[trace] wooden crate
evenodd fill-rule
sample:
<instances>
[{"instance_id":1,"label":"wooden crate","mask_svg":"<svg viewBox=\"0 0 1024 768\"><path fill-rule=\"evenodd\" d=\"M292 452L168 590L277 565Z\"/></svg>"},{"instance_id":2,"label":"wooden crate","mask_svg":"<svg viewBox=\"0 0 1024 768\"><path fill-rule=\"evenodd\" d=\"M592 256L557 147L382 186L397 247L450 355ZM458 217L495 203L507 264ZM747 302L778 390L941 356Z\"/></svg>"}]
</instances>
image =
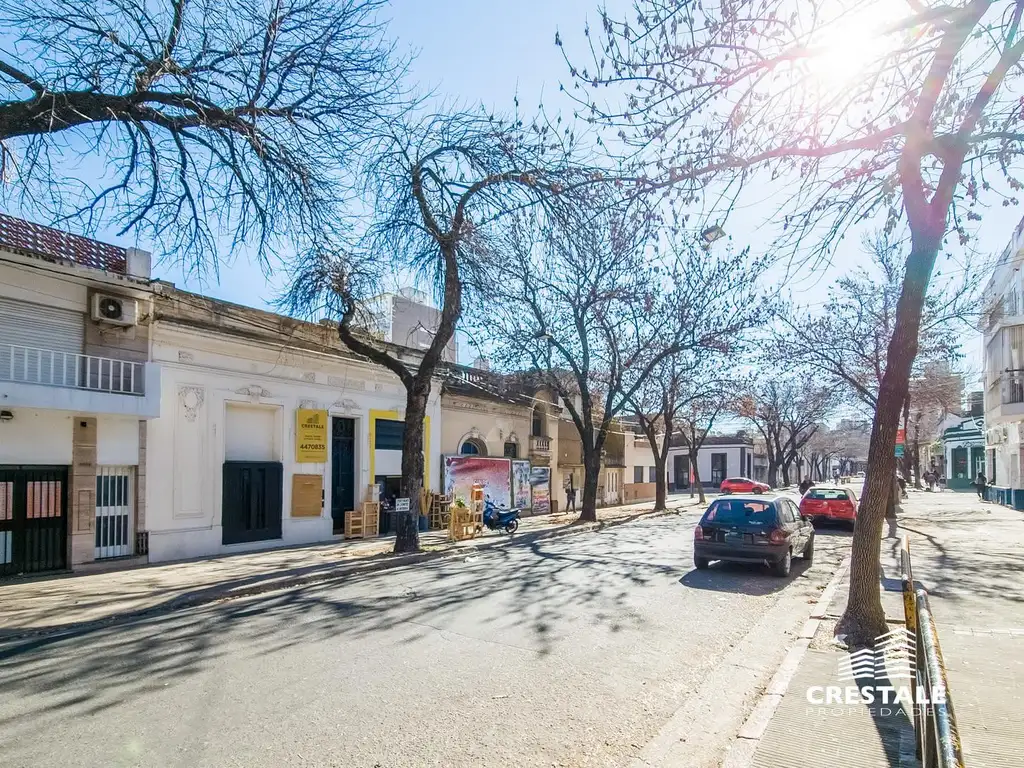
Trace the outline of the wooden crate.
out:
<instances>
[{"instance_id":1,"label":"wooden crate","mask_svg":"<svg viewBox=\"0 0 1024 768\"><path fill-rule=\"evenodd\" d=\"M347 539L355 539L364 538L363 514L361 510L349 510L344 512L344 537Z\"/></svg>"},{"instance_id":2,"label":"wooden crate","mask_svg":"<svg viewBox=\"0 0 1024 768\"><path fill-rule=\"evenodd\" d=\"M483 502L472 502L468 507L451 506L448 529L448 538L452 541L459 541L474 538L477 534L482 532L483 526Z\"/></svg>"},{"instance_id":3,"label":"wooden crate","mask_svg":"<svg viewBox=\"0 0 1024 768\"><path fill-rule=\"evenodd\" d=\"M365 537L375 537L379 535L380 507L380 502L367 501L362 503L363 522L365 533Z\"/></svg>"},{"instance_id":4,"label":"wooden crate","mask_svg":"<svg viewBox=\"0 0 1024 768\"><path fill-rule=\"evenodd\" d=\"M448 527L452 496L443 494L431 494L430 499L429 507L427 507L429 518L429 526L431 530L442 530Z\"/></svg>"},{"instance_id":5,"label":"wooden crate","mask_svg":"<svg viewBox=\"0 0 1024 768\"><path fill-rule=\"evenodd\" d=\"M344 535L346 539L358 539L379 536L379 520L380 506L379 502L363 502L360 510L350 510L345 512Z\"/></svg>"}]
</instances>

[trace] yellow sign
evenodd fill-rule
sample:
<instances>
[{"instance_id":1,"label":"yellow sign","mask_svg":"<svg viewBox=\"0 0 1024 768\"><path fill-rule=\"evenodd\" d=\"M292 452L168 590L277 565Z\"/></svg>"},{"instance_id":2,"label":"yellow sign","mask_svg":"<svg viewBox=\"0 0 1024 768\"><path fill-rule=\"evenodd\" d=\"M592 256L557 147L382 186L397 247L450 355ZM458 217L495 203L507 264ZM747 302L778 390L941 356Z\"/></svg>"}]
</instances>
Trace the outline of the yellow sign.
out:
<instances>
[{"instance_id":1,"label":"yellow sign","mask_svg":"<svg viewBox=\"0 0 1024 768\"><path fill-rule=\"evenodd\" d=\"M327 410L305 409L299 408L296 413L296 462L301 463L327 463L327 434L328 414Z\"/></svg>"}]
</instances>

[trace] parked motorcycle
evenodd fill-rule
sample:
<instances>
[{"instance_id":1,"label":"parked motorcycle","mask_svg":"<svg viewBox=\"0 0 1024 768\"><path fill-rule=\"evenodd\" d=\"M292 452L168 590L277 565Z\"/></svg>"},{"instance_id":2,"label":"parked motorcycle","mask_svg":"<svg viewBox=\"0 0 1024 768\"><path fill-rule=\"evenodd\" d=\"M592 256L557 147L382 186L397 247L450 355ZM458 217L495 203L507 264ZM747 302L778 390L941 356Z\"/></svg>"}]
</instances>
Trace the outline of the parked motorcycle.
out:
<instances>
[{"instance_id":1,"label":"parked motorcycle","mask_svg":"<svg viewBox=\"0 0 1024 768\"><path fill-rule=\"evenodd\" d=\"M511 535L517 531L519 526L520 510L518 509L504 510L497 507L491 502L486 501L483 518L484 525L490 530L497 530L502 529L507 533Z\"/></svg>"}]
</instances>

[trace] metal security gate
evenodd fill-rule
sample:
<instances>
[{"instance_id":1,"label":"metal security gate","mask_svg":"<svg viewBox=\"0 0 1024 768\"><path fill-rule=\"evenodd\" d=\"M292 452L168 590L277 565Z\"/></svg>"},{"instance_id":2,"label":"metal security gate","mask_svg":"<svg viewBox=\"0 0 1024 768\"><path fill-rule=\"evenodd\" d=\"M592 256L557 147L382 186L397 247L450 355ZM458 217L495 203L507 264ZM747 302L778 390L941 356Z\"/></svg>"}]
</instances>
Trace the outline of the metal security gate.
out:
<instances>
[{"instance_id":1,"label":"metal security gate","mask_svg":"<svg viewBox=\"0 0 1024 768\"><path fill-rule=\"evenodd\" d=\"M95 558L100 559L130 556L133 552L134 486L135 467L121 467L103 466L97 468L96 497Z\"/></svg>"},{"instance_id":2,"label":"metal security gate","mask_svg":"<svg viewBox=\"0 0 1024 768\"><path fill-rule=\"evenodd\" d=\"M0 576L64 569L67 561L67 467L6 466L0 468Z\"/></svg>"}]
</instances>

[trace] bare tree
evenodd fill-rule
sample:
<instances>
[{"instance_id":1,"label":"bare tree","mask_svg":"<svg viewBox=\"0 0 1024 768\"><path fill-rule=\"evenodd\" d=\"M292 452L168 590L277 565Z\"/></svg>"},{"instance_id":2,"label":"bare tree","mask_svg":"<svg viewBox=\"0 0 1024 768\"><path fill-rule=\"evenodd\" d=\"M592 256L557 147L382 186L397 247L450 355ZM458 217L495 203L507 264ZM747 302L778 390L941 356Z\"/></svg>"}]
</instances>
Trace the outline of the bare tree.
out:
<instances>
[{"instance_id":1,"label":"bare tree","mask_svg":"<svg viewBox=\"0 0 1024 768\"><path fill-rule=\"evenodd\" d=\"M588 119L615 127L624 141L658 158L655 166L633 185L637 194L670 190L683 205L695 204L711 183L724 200L723 217L746 186L772 184L778 205L772 217L784 225L780 246L815 246L810 252L824 258L838 238L867 218L882 217L890 228L905 220L910 234L904 274L873 423L866 491L854 540L848 608L837 630L855 644L868 643L887 630L878 581L881 526L895 466L894 443L918 345L919 328L934 264L947 236L968 239L987 202L1017 203L1016 160L1024 149L1024 118L1019 103L1024 35L1019 34L1024 5L1014 0L960 0L950 3L813 0L744 0L732 3L695 4L686 0L641 0L627 19L617 20L602 12L600 32L589 34L594 59L589 67L572 66L576 86L570 88Z\"/></svg>"},{"instance_id":2,"label":"bare tree","mask_svg":"<svg viewBox=\"0 0 1024 768\"><path fill-rule=\"evenodd\" d=\"M768 484L777 486L780 474L783 485L791 483L790 468L800 452L821 426L836 404L836 398L830 389L818 385L809 377L797 375L783 377L776 375L755 376L753 383L737 400L736 414L750 422L765 440L768 462Z\"/></svg>"},{"instance_id":3,"label":"bare tree","mask_svg":"<svg viewBox=\"0 0 1024 768\"><path fill-rule=\"evenodd\" d=\"M434 376L463 311L463 292L478 270L489 231L503 215L547 201L583 172L571 164L568 143L547 126L456 112L448 115L432 115L415 123L397 124L374 140L365 171L364 198L371 202L371 223L355 248L343 253L312 249L297 260L293 270L293 283L283 303L294 311L337 318L340 340L352 351L387 369L398 378L406 392L402 464L402 493L410 499L410 512L398 518L395 552L415 551L420 546L416 524L424 478L424 421ZM363 330L375 324L367 311L367 300L382 292L386 280L411 269L435 289L441 316L428 347L419 355L375 340Z\"/></svg>"},{"instance_id":4,"label":"bare tree","mask_svg":"<svg viewBox=\"0 0 1024 768\"><path fill-rule=\"evenodd\" d=\"M631 399L633 414L641 431L646 438L653 452L656 472L655 510L665 510L667 503L667 482L666 467L672 435L676 428L676 418L685 401L682 392L687 376L690 370L676 354L661 362L640 385Z\"/></svg>"},{"instance_id":5,"label":"bare tree","mask_svg":"<svg viewBox=\"0 0 1024 768\"><path fill-rule=\"evenodd\" d=\"M789 306L779 315L776 333L765 351L766 360L784 360L805 368L837 387L849 392L853 400L874 413L887 364L887 350L892 337L905 266L900 245L883 232L864 240L865 249L872 255L871 264L837 280L825 304L815 311ZM959 336L978 320L977 276L968 269L953 283L930 293L924 305L918 341L918 350L912 370L916 377L937 364L954 363L962 357Z\"/></svg>"},{"instance_id":6,"label":"bare tree","mask_svg":"<svg viewBox=\"0 0 1024 768\"><path fill-rule=\"evenodd\" d=\"M704 488L700 477L698 460L699 452L720 417L735 406L735 397L734 386L720 379L713 379L702 388L695 391L682 408L677 420L678 427L677 433L682 443L686 447L693 478L691 485L691 497L695 486L701 505L706 502Z\"/></svg>"},{"instance_id":7,"label":"bare tree","mask_svg":"<svg viewBox=\"0 0 1024 768\"><path fill-rule=\"evenodd\" d=\"M670 356L659 364L635 391L631 400L632 412L653 451L657 476L655 510L665 509L667 498L667 459L674 440L681 439L687 447L696 474L696 455L719 414L727 407L727 392L730 384L722 377L720 352L702 349ZM740 339L735 337L733 350L738 350ZM703 504L704 494L701 486L700 499Z\"/></svg>"},{"instance_id":8,"label":"bare tree","mask_svg":"<svg viewBox=\"0 0 1024 768\"><path fill-rule=\"evenodd\" d=\"M4 41L0 50L0 165L3 201L57 220L75 219L88 229L117 223L121 235L134 231L195 268L216 267L218 243L252 248L264 260L282 240L293 244L337 230L343 218L343 173L366 128L393 110L404 65L395 58L376 14L385 0L98 0L3 0L0 5Z\"/></svg>"},{"instance_id":9,"label":"bare tree","mask_svg":"<svg viewBox=\"0 0 1024 768\"><path fill-rule=\"evenodd\" d=\"M921 473L920 450L922 442L926 443L938 438L938 428L950 413L960 413L963 394L963 376L942 360L926 367L911 380L903 415L903 425L905 440L903 463L903 473L908 480L913 479L916 488L921 488Z\"/></svg>"},{"instance_id":10,"label":"bare tree","mask_svg":"<svg viewBox=\"0 0 1024 768\"><path fill-rule=\"evenodd\" d=\"M576 198L575 205L540 223L522 218L497 253L487 278L488 300L480 319L478 335L494 344L498 363L510 368L529 367L538 370L561 399L581 438L584 470L581 520L595 520L601 452L614 419L630 405L634 396L663 361L686 350L722 348L749 327L753 313L752 280L734 280L745 266L741 253L713 259L689 242L681 242L663 259L656 258L648 213L611 207L604 190L593 190Z\"/></svg>"}]
</instances>

